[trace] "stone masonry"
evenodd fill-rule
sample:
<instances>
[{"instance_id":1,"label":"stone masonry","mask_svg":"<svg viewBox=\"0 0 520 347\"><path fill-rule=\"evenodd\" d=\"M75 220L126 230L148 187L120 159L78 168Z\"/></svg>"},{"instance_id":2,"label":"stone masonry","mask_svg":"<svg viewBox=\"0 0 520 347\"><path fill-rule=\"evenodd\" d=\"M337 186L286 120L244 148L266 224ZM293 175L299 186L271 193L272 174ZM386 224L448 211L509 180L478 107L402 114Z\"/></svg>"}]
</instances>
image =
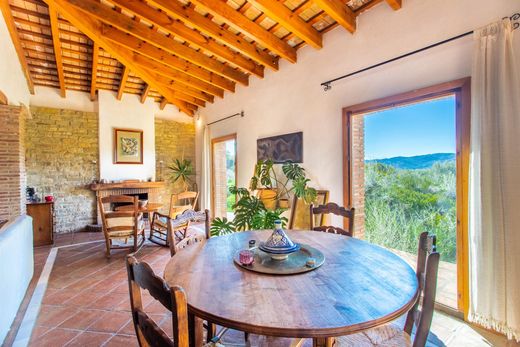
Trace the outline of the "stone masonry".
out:
<instances>
[{"instance_id":1,"label":"stone masonry","mask_svg":"<svg viewBox=\"0 0 520 347\"><path fill-rule=\"evenodd\" d=\"M0 220L11 219L26 213L25 198L25 184L26 178L24 140L25 132L26 112L24 108L19 106L14 106L0 105Z\"/></svg>"},{"instance_id":2,"label":"stone masonry","mask_svg":"<svg viewBox=\"0 0 520 347\"><path fill-rule=\"evenodd\" d=\"M155 139L156 161L156 181L166 181L166 186L160 197L163 207L160 212L168 213L171 194L181 192L184 188L180 182L173 184L169 182L170 172L168 168L174 160L183 158L191 161L195 169L195 127L194 123L184 123L161 119L155 119ZM193 176L193 181L196 179Z\"/></svg>"},{"instance_id":3,"label":"stone masonry","mask_svg":"<svg viewBox=\"0 0 520 347\"><path fill-rule=\"evenodd\" d=\"M53 195L55 199L55 231L59 233L78 231L82 231L88 224L96 222L96 214L95 195L88 187L91 182L99 177L97 160L99 155L98 136L98 117L96 113L38 107L31 107L32 119L27 121L26 146L27 185L35 188L38 195Z\"/></svg>"}]
</instances>

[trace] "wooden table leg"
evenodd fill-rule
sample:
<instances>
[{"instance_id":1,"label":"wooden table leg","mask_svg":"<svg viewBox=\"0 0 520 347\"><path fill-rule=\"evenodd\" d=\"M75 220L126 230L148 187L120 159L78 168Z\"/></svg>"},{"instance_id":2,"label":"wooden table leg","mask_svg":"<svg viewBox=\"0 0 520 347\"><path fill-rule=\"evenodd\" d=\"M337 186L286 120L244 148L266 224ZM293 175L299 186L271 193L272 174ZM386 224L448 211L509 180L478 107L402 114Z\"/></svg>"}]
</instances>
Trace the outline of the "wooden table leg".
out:
<instances>
[{"instance_id":1,"label":"wooden table leg","mask_svg":"<svg viewBox=\"0 0 520 347\"><path fill-rule=\"evenodd\" d=\"M188 313L188 322L190 347L199 347L203 345L203 320L190 313Z\"/></svg>"},{"instance_id":2,"label":"wooden table leg","mask_svg":"<svg viewBox=\"0 0 520 347\"><path fill-rule=\"evenodd\" d=\"M313 347L333 347L335 344L335 338L333 337L330 337L326 338L314 338L313 341Z\"/></svg>"}]
</instances>

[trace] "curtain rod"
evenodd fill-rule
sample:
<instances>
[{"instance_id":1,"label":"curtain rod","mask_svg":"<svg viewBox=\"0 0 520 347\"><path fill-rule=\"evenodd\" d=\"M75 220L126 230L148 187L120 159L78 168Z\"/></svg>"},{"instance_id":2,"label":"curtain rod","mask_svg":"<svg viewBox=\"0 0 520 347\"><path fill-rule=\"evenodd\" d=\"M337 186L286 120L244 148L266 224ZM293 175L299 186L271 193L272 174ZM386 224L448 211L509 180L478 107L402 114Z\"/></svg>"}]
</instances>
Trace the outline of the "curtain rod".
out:
<instances>
[{"instance_id":1,"label":"curtain rod","mask_svg":"<svg viewBox=\"0 0 520 347\"><path fill-rule=\"evenodd\" d=\"M470 31L450 38L430 45L399 56L376 64L370 66L356 71L321 83L321 85L324 89L324 91L329 91L332 87L332 83L361 73L393 62L407 57L430 49L444 44L464 37L470 35L474 33L474 31ZM516 13L509 17L512 22L513 20L513 30L520 28L520 13Z\"/></svg>"},{"instance_id":2,"label":"curtain rod","mask_svg":"<svg viewBox=\"0 0 520 347\"><path fill-rule=\"evenodd\" d=\"M216 123L232 118L237 116L244 117L244 111L240 111L242 112L236 113L234 114L223 118L209 123L206 125L209 126Z\"/></svg>"}]
</instances>

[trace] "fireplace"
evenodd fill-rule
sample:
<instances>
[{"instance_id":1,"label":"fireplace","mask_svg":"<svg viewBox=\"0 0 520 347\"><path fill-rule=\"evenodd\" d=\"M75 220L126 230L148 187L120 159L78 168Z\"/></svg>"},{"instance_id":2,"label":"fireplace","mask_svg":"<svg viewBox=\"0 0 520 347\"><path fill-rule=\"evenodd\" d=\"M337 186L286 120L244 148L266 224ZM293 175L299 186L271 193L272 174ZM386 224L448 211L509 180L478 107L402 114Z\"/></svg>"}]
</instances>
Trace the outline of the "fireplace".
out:
<instances>
[{"instance_id":1,"label":"fireplace","mask_svg":"<svg viewBox=\"0 0 520 347\"><path fill-rule=\"evenodd\" d=\"M108 183L99 183L90 185L91 190L96 191L96 197L104 197L112 195L121 195L138 196L140 200L147 200L150 202L164 202L163 195L165 186L164 182L135 182ZM101 217L98 208L97 219L97 223L101 225ZM104 206L108 209L113 210L114 206Z\"/></svg>"},{"instance_id":2,"label":"fireplace","mask_svg":"<svg viewBox=\"0 0 520 347\"><path fill-rule=\"evenodd\" d=\"M148 200L148 194L147 192L145 193L128 193L122 195L133 197L136 196L138 197L138 200ZM130 205L130 203L118 202L114 202L116 203L111 203L110 210L114 211L118 207L126 205Z\"/></svg>"}]
</instances>

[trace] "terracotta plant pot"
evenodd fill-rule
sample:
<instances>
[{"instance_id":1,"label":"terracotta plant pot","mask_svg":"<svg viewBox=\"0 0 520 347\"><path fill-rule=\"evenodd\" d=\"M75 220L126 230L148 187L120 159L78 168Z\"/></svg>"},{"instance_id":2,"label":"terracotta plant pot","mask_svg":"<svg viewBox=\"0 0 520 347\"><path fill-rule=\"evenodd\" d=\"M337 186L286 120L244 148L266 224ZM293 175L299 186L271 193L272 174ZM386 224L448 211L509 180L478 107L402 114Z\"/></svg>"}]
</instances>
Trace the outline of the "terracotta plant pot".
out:
<instances>
[{"instance_id":1,"label":"terracotta plant pot","mask_svg":"<svg viewBox=\"0 0 520 347\"><path fill-rule=\"evenodd\" d=\"M284 209L289 209L289 199L279 199L278 202L278 207Z\"/></svg>"}]
</instances>

